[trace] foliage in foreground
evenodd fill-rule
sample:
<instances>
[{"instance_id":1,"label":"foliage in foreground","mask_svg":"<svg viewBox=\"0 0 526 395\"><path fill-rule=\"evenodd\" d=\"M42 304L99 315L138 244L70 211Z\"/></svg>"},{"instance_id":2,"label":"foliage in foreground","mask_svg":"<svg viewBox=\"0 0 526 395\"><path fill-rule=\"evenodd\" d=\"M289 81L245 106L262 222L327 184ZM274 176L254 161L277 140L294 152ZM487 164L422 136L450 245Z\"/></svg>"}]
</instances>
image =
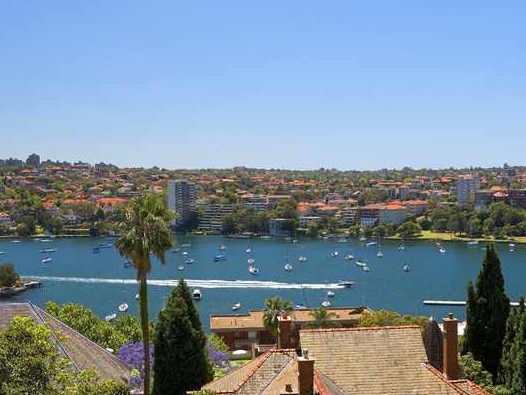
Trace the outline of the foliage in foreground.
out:
<instances>
[{"instance_id":1,"label":"foliage in foreground","mask_svg":"<svg viewBox=\"0 0 526 395\"><path fill-rule=\"evenodd\" d=\"M129 394L127 387L122 383L118 383L111 381L100 381L96 373L92 371L77 372L72 369L70 361L64 359L51 339L51 332L46 326L38 324L28 317L15 317L12 324L6 331L0 332L0 395L19 395L28 394L51 395L122 395Z\"/></svg>"},{"instance_id":2,"label":"foliage in foreground","mask_svg":"<svg viewBox=\"0 0 526 395\"><path fill-rule=\"evenodd\" d=\"M476 360L480 361L485 370L490 372L495 383L499 371L504 339L506 331L506 324L510 311L510 302L505 292L504 285L504 278L501 271L500 261L493 245L488 245L484 259L475 285L470 281L467 291L466 319L469 324L466 328L462 353L465 354L471 352Z\"/></svg>"},{"instance_id":3,"label":"foliage in foreground","mask_svg":"<svg viewBox=\"0 0 526 395\"><path fill-rule=\"evenodd\" d=\"M49 313L103 348L110 348L117 351L124 344L130 342L137 342L141 340L141 332L138 320L135 316L128 314L122 314L110 322L107 322L96 315L93 311L82 305L71 303L67 303L60 305L49 300L45 305L45 310Z\"/></svg>"},{"instance_id":4,"label":"foliage in foreground","mask_svg":"<svg viewBox=\"0 0 526 395\"><path fill-rule=\"evenodd\" d=\"M153 395L184 395L189 390L199 390L201 386L213 379L213 371L206 350L206 337L204 333L188 287L182 279L176 288L172 291L164 309L160 310L155 334L154 363L153 368L154 372Z\"/></svg>"}]
</instances>

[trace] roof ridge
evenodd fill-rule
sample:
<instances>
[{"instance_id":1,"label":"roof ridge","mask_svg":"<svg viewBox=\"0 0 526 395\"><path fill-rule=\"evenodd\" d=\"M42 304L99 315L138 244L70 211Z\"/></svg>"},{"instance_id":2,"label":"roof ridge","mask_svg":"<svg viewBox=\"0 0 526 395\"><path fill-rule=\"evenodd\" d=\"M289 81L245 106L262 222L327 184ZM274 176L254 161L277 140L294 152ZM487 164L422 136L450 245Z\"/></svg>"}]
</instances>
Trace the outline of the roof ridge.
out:
<instances>
[{"instance_id":1,"label":"roof ridge","mask_svg":"<svg viewBox=\"0 0 526 395\"><path fill-rule=\"evenodd\" d=\"M402 326L379 326L367 327L345 328L328 328L306 329L300 329L301 332L356 332L371 331L388 330L392 330L396 329L400 330L405 329L410 329L421 328L417 325L406 325Z\"/></svg>"}]
</instances>

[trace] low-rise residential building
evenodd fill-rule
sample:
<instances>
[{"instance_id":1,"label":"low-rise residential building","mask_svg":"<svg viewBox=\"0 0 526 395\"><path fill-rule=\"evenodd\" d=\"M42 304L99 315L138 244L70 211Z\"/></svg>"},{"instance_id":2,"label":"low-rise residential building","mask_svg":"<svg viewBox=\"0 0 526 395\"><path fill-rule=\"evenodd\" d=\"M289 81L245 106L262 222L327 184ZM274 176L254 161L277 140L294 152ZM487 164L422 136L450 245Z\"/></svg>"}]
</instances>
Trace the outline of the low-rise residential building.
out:
<instances>
[{"instance_id":1,"label":"low-rise residential building","mask_svg":"<svg viewBox=\"0 0 526 395\"><path fill-rule=\"evenodd\" d=\"M269 395L282 394L305 395L343 395L347 394L364 395L409 394L442 395L491 395L469 380L461 379L458 361L458 321L451 316L444 319L443 341L439 346L442 351L442 364L439 369L432 364L424 346L421 332L418 326L315 329L303 329L299 331L301 349L294 349L286 338L290 321L280 320L278 348L270 350L243 366L230 372L221 378L204 385L201 389L223 394L252 394ZM440 344L437 337L434 345Z\"/></svg>"},{"instance_id":2,"label":"low-rise residential building","mask_svg":"<svg viewBox=\"0 0 526 395\"><path fill-rule=\"evenodd\" d=\"M210 326L211 332L221 337L227 346L232 349L250 349L254 347L264 346L277 343L277 339L267 330L263 324L264 311L251 311L246 314L220 315L214 315L210 316ZM357 307L355 308L327 308L327 311L330 315L335 314L330 320L338 323L341 327L348 328L353 328L357 326L364 311L372 311L365 307ZM292 344L297 344L297 331L305 327L314 321L313 314L314 309L306 309L294 309L290 316L292 324L291 328Z\"/></svg>"}]
</instances>

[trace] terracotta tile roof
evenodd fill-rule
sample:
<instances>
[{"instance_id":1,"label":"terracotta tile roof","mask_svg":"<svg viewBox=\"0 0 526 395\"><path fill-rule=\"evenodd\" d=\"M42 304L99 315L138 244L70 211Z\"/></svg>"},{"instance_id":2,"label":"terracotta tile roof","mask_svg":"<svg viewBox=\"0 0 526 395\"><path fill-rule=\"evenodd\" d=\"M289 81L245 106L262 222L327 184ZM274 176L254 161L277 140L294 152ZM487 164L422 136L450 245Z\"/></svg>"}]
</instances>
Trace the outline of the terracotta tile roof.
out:
<instances>
[{"instance_id":1,"label":"terracotta tile roof","mask_svg":"<svg viewBox=\"0 0 526 395\"><path fill-rule=\"evenodd\" d=\"M413 394L440 395L469 394L438 377L428 366L420 330L417 326L406 326L404 327L384 327L345 329L300 330L300 342L303 349L308 349L311 357L315 359L315 366L344 391L358 395Z\"/></svg>"},{"instance_id":2,"label":"terracotta tile roof","mask_svg":"<svg viewBox=\"0 0 526 395\"><path fill-rule=\"evenodd\" d=\"M4 329L11 324L14 317L19 316L32 317L35 321L46 325L52 331L54 339L60 349L72 362L77 370L92 369L97 371L102 379L120 380L127 382L131 369L122 361L117 357L94 343L63 323L31 303L0 303L0 330Z\"/></svg>"},{"instance_id":3,"label":"terracotta tile roof","mask_svg":"<svg viewBox=\"0 0 526 395\"><path fill-rule=\"evenodd\" d=\"M202 389L208 389L220 394L244 394L248 395L255 394L274 394L277 392L269 392L269 386L274 387L272 384L279 376L283 377L284 372L293 369L292 363L295 359L295 350L270 350L247 364L224 376L203 386Z\"/></svg>"}]
</instances>

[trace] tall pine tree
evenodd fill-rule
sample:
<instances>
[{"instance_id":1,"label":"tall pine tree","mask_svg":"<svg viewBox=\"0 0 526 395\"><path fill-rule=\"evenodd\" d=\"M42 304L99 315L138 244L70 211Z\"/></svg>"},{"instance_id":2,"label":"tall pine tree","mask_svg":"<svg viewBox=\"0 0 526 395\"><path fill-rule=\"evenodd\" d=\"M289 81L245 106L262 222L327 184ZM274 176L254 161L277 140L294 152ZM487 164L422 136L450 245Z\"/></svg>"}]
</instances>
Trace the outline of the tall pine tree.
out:
<instances>
[{"instance_id":1,"label":"tall pine tree","mask_svg":"<svg viewBox=\"0 0 526 395\"><path fill-rule=\"evenodd\" d=\"M526 394L526 315L524 302L524 298L521 298L519 308L512 308L507 324L506 333L503 345L503 349L501 363L501 372L499 376L499 381L514 394Z\"/></svg>"},{"instance_id":2,"label":"tall pine tree","mask_svg":"<svg viewBox=\"0 0 526 395\"><path fill-rule=\"evenodd\" d=\"M192 321L195 317L192 312L196 310L190 297L189 302L180 294L185 292L186 284L183 280L171 294L164 309L160 312L155 334L153 395L183 395L190 390L197 390L204 384L213 379L213 371L207 355L206 344L206 337L201 326L195 327Z\"/></svg>"},{"instance_id":3,"label":"tall pine tree","mask_svg":"<svg viewBox=\"0 0 526 395\"><path fill-rule=\"evenodd\" d=\"M486 252L475 286L471 282L467 289L468 297L466 309L466 319L468 323L465 334L463 353L471 352L475 358L481 362L485 370L491 373L495 381L499 371L503 345L506 329L506 323L510 310L509 300L504 289L504 278L501 271L500 261L493 245L488 245Z\"/></svg>"}]
</instances>

